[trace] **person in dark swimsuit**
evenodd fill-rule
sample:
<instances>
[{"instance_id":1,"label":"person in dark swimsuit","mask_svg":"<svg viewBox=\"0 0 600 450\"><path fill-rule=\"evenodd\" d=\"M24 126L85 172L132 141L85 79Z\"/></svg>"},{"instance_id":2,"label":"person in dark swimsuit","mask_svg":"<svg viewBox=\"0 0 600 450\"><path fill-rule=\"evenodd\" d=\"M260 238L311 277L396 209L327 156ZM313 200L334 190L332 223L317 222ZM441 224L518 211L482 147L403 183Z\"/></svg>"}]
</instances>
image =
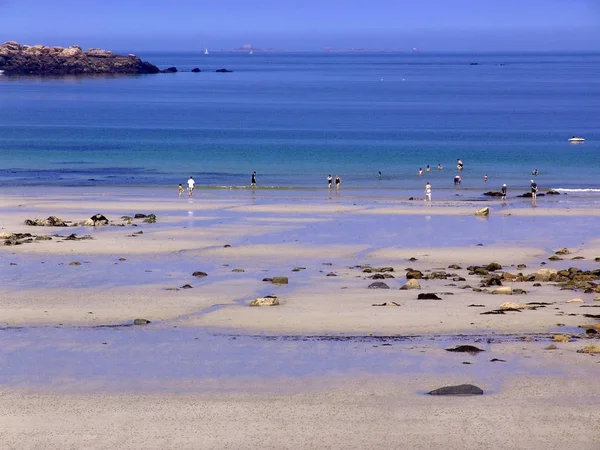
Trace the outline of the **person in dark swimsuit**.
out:
<instances>
[{"instance_id":1,"label":"person in dark swimsuit","mask_svg":"<svg viewBox=\"0 0 600 450\"><path fill-rule=\"evenodd\" d=\"M341 182L341 180L339 176L340 175L336 175L335 181L336 189L337 190L339 190Z\"/></svg>"},{"instance_id":2,"label":"person in dark swimsuit","mask_svg":"<svg viewBox=\"0 0 600 450\"><path fill-rule=\"evenodd\" d=\"M251 186L256 186L256 171L254 171L251 177Z\"/></svg>"},{"instance_id":3,"label":"person in dark swimsuit","mask_svg":"<svg viewBox=\"0 0 600 450\"><path fill-rule=\"evenodd\" d=\"M507 185L505 184L504 183L501 189L501 191L502 197L501 195L502 200L506 200L507 190Z\"/></svg>"},{"instance_id":4,"label":"person in dark swimsuit","mask_svg":"<svg viewBox=\"0 0 600 450\"><path fill-rule=\"evenodd\" d=\"M332 187L332 183L333 179L331 175L329 174L327 178L328 186L329 189L333 188Z\"/></svg>"},{"instance_id":5,"label":"person in dark swimsuit","mask_svg":"<svg viewBox=\"0 0 600 450\"><path fill-rule=\"evenodd\" d=\"M537 183L535 183L532 179L531 182L531 190L532 198L534 201L537 197L538 188Z\"/></svg>"}]
</instances>

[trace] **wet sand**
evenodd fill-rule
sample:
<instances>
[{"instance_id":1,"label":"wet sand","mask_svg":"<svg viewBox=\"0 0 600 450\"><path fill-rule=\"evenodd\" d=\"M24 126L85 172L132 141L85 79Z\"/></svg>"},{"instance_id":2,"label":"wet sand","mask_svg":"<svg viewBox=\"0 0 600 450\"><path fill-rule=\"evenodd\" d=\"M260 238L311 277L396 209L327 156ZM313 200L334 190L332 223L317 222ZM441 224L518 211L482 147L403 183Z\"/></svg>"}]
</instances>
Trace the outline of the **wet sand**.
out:
<instances>
[{"instance_id":1,"label":"wet sand","mask_svg":"<svg viewBox=\"0 0 600 450\"><path fill-rule=\"evenodd\" d=\"M290 204L268 197L204 195L193 200L89 198L55 195L24 198L8 195L0 201L0 232L52 235L52 240L0 247L1 357L8 369L0 376L2 448L141 448L276 448L436 448L593 448L600 438L596 424L600 415L592 407L600 393L590 381L598 366L598 356L576 353L582 346L595 340L577 326L599 322L582 314L600 314L596 294L562 290L553 283L502 283L528 292L510 296L473 291L464 285L478 288L482 277L468 274L467 266L499 262L508 273L534 273L541 268L599 269L600 242L595 234L596 213L582 208L506 208L493 203L490 217L482 220L472 214L485 203L435 202L432 206L401 204L389 199L327 198ZM24 226L24 219L52 215L78 222L100 212L120 226L51 228ZM467 382L481 384L487 394L480 398L432 398L422 394L441 385ZM448 279L420 280L421 290L400 290L408 267L428 273L442 270L452 274ZM496 315L481 315L507 301L551 303L537 309ZM480 344L487 352L476 357L444 353L443 347L458 343ZM363 266L392 266L394 278L372 281ZM279 307L248 308L249 300L270 294L280 297ZM157 213L158 223L122 222L121 215ZM556 344L559 350L544 350L555 334L569 334L572 342ZM262 278L287 275L290 284L277 287ZM547 260L561 246L571 251L559 261ZM126 326L136 317L153 321L145 327ZM64 241L70 233L93 236L92 240ZM437 293L442 300L417 300L422 292ZM374 281L384 281L391 289L366 289ZM207 277L193 277L193 271L206 271ZM394 301L398 307L371 306ZM492 355L508 362L489 363ZM584 303L567 302L579 297Z\"/></svg>"}]
</instances>

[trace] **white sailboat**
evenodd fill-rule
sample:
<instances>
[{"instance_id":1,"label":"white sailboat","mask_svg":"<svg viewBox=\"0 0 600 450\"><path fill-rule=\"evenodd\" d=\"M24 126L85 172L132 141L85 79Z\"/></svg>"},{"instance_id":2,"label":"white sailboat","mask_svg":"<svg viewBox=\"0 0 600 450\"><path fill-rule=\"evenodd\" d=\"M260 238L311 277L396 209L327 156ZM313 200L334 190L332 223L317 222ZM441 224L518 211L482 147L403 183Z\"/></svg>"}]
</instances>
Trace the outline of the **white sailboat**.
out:
<instances>
[{"instance_id":1,"label":"white sailboat","mask_svg":"<svg viewBox=\"0 0 600 450\"><path fill-rule=\"evenodd\" d=\"M207 48L206 48L204 52L204 55L209 55L209 52Z\"/></svg>"}]
</instances>

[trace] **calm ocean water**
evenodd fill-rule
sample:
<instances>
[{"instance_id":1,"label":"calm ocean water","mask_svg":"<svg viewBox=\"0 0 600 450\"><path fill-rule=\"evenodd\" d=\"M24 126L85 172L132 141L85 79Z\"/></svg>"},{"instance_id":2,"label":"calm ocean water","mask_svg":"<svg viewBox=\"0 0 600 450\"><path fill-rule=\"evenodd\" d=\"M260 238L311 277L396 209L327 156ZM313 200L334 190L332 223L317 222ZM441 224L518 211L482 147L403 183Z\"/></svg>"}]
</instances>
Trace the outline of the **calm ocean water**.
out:
<instances>
[{"instance_id":1,"label":"calm ocean water","mask_svg":"<svg viewBox=\"0 0 600 450\"><path fill-rule=\"evenodd\" d=\"M238 54L214 52L207 56L200 54L145 54L139 55L163 68L176 65L181 73L115 78L32 79L0 77L0 186L174 186L193 175L199 187L247 186L252 171L257 170L259 185L283 188L323 188L327 174L342 176L343 187L360 190L420 190L428 179L437 190L452 191L457 157L465 162L462 188L480 192L508 184L510 189L525 190L535 167L539 170L537 181L541 188L587 189L600 190L600 54L480 54L476 55L402 54ZM569 144L568 139L575 134L586 138L585 144ZM433 171L418 178L417 171L429 164ZM229 68L233 73L213 73L216 68ZM201 68L203 73L186 72L195 67ZM570 194L600 196L599 193ZM436 171L439 162L445 170ZM482 182L486 172L490 181Z\"/></svg>"}]
</instances>

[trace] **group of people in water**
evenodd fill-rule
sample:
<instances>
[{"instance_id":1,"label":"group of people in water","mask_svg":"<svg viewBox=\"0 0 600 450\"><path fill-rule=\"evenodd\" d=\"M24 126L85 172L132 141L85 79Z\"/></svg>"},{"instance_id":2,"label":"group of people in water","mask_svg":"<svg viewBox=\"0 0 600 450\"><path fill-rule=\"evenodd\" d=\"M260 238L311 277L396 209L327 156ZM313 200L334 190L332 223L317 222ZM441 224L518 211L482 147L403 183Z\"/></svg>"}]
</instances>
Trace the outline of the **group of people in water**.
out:
<instances>
[{"instance_id":1,"label":"group of people in water","mask_svg":"<svg viewBox=\"0 0 600 450\"><path fill-rule=\"evenodd\" d=\"M338 174L334 179L330 173L327 177L328 189L331 190L334 183L335 185L336 191L339 191L341 184L341 179ZM193 193L195 188L195 181L191 175L187 181L187 190L189 198L193 197ZM425 186L425 194L424 201L432 201L432 187L428 180ZM534 202L537 196L538 187L534 180L530 180L531 196ZM251 175L250 187L256 187L257 183L257 175L255 170ZM501 189L501 198L505 201L507 194L507 185L504 183ZM462 182L462 178L458 173L454 178L454 185L458 187ZM178 194L179 198L183 198L184 189L183 184L178 184ZM464 165L461 159L457 159L457 170L461 172L464 168ZM532 175L537 176L539 172L537 168L532 171ZM436 170L443 170L443 166L439 163ZM378 170L378 178L382 180L382 172ZM484 182L488 182L488 175L484 174ZM423 171L420 167L419 172L419 176L423 176ZM425 171L430 172L431 168L427 165Z\"/></svg>"},{"instance_id":2,"label":"group of people in water","mask_svg":"<svg viewBox=\"0 0 600 450\"><path fill-rule=\"evenodd\" d=\"M530 180L531 197L534 203L537 197L538 186L534 179ZM428 180L425 186L425 194L424 201L431 201L432 197L432 190L431 185ZM503 184L500 191L502 200L506 200L507 194L507 185ZM462 181L462 177L458 174L454 178L454 185L457 187L461 185ZM464 167L463 163L459 158L457 161L457 170L462 171ZM536 176L540 173L536 167L532 172L532 176ZM488 182L488 177L487 172L484 177L484 182ZM419 172L419 176L424 175L422 170L420 167ZM425 171L430 172L430 166L428 164ZM438 170L441 170L443 168L440 163L438 166ZM380 177L382 172L379 172Z\"/></svg>"}]
</instances>

